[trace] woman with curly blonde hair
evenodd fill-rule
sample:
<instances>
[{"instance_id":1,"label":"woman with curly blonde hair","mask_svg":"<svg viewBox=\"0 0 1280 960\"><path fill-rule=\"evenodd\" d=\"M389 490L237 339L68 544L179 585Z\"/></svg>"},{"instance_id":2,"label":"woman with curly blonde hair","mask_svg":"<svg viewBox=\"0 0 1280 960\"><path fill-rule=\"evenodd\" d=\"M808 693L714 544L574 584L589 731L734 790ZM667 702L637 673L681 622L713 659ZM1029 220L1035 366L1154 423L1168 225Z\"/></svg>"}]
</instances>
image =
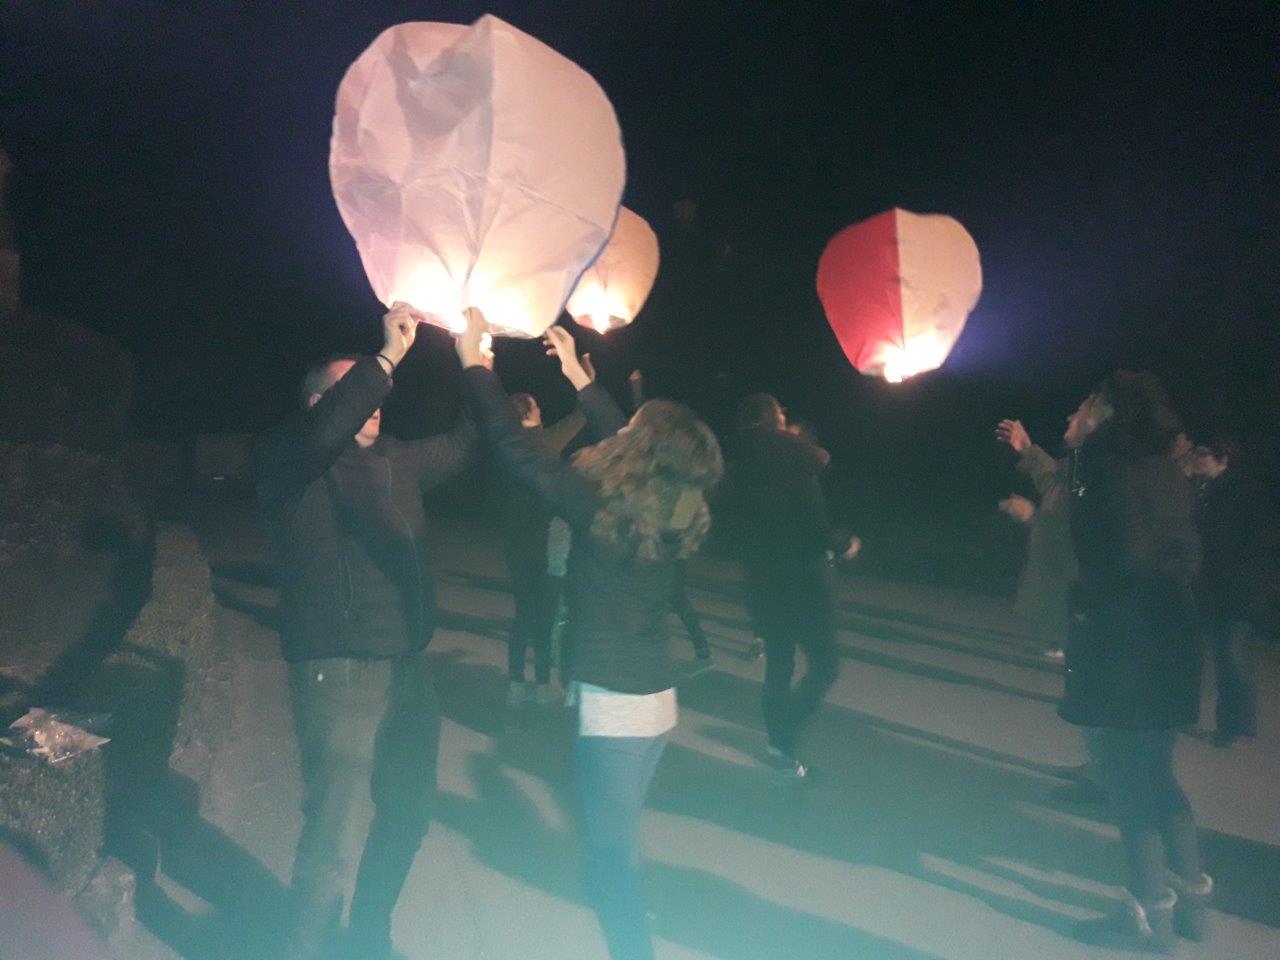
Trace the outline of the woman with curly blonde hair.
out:
<instances>
[{"instance_id":1,"label":"woman with curly blonde hair","mask_svg":"<svg viewBox=\"0 0 1280 960\"><path fill-rule=\"evenodd\" d=\"M638 824L647 789L677 715L673 665L667 647L666 621L679 562L698 550L711 524L706 495L722 476L723 462L716 436L686 407L666 400L648 401L627 423L618 407L582 366L569 332L556 326L547 332L547 345L578 394L579 406L597 443L566 463L542 453L523 433L479 344L484 323L474 313L458 344L469 410L498 463L574 531L565 593L570 617L565 676L578 692L579 726L574 759L585 852L585 884L614 960L652 960L653 952L639 873Z\"/></svg>"}]
</instances>

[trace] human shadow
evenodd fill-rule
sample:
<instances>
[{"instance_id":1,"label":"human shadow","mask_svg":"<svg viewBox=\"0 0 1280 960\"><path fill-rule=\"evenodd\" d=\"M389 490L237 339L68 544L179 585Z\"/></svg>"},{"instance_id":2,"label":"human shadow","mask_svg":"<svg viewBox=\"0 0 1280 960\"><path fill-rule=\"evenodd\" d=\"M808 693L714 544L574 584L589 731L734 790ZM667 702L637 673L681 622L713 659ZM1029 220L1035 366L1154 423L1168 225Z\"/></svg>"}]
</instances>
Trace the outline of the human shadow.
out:
<instances>
[{"instance_id":1,"label":"human shadow","mask_svg":"<svg viewBox=\"0 0 1280 960\"><path fill-rule=\"evenodd\" d=\"M284 886L259 860L199 814L199 785L170 768L187 677L181 658L133 644L125 644L98 672L84 694L84 706L112 713L111 742L105 751L105 848L132 868L137 878L136 905L138 920L187 960L226 960L272 956L279 950L287 894ZM160 873L200 898L209 908L191 908L170 895Z\"/></svg>"},{"instance_id":2,"label":"human shadow","mask_svg":"<svg viewBox=\"0 0 1280 960\"><path fill-rule=\"evenodd\" d=\"M522 733L499 742L495 753L472 754L467 761L474 798L442 793L436 810L439 820L467 838L473 856L481 863L567 902L588 906L579 881L578 841L572 819L570 752L571 730L564 727ZM782 956L801 956L821 960L857 957L873 960L937 960L932 956L820 915L776 903L712 871L666 863L646 862L644 869L655 934L713 956L741 960L770 960ZM523 788L514 772L536 777L545 784L555 809L548 814ZM581 944L565 943L559 955L581 955ZM543 944L555 952L556 944Z\"/></svg>"}]
</instances>

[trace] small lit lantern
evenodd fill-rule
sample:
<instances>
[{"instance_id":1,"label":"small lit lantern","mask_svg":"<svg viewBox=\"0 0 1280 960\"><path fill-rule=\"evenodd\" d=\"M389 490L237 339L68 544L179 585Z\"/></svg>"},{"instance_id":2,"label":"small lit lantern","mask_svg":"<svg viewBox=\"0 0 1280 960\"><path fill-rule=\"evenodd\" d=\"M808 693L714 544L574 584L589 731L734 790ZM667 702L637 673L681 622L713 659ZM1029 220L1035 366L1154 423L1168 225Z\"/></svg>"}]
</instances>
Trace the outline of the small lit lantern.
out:
<instances>
[{"instance_id":1,"label":"small lit lantern","mask_svg":"<svg viewBox=\"0 0 1280 960\"><path fill-rule=\"evenodd\" d=\"M373 291L386 305L403 300L429 316L434 324L456 331L465 328L464 309L481 309L494 334L537 338L557 319L577 279L607 243L616 218L625 177L625 160L617 118L606 95L586 72L544 44L488 14L469 26L439 23L404 23L385 30L348 70L338 89L330 156L331 186L342 218L354 238Z\"/></svg>"},{"instance_id":2,"label":"small lit lantern","mask_svg":"<svg viewBox=\"0 0 1280 960\"><path fill-rule=\"evenodd\" d=\"M921 215L895 208L842 230L829 241L818 263L817 288L827 319L849 360L860 373L880 376L893 384L943 365L982 291L982 274L977 246L960 222L943 215Z\"/></svg>"},{"instance_id":3,"label":"small lit lantern","mask_svg":"<svg viewBox=\"0 0 1280 960\"><path fill-rule=\"evenodd\" d=\"M645 220L626 208L622 207L612 236L597 260L582 276L568 301L566 309L579 325L593 329L602 334L632 322L641 309L653 286L659 265L659 248L656 235Z\"/></svg>"}]
</instances>

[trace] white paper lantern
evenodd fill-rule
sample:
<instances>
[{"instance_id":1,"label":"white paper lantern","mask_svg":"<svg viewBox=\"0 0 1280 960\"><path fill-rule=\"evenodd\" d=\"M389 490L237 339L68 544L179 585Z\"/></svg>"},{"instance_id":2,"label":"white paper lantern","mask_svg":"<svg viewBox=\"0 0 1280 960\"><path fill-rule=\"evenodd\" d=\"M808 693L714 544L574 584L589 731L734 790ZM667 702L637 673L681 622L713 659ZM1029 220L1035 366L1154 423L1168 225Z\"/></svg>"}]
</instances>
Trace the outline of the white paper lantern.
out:
<instances>
[{"instance_id":1,"label":"white paper lantern","mask_svg":"<svg viewBox=\"0 0 1280 960\"><path fill-rule=\"evenodd\" d=\"M547 46L497 18L485 15L470 26L439 23L404 23L384 31L348 70L338 90L330 157L331 185L341 216L355 240L371 286L385 305L405 300L444 328L460 330L465 307L481 309L494 333L535 338L555 321L581 273L596 257L612 232L625 179L625 160L617 118L605 94L587 73Z\"/></svg>"},{"instance_id":2,"label":"white paper lantern","mask_svg":"<svg viewBox=\"0 0 1280 960\"><path fill-rule=\"evenodd\" d=\"M612 236L597 260L583 275L569 299L566 309L578 324L603 333L630 324L642 308L653 286L659 266L659 248L656 235L645 220L627 208L622 207Z\"/></svg>"}]
</instances>

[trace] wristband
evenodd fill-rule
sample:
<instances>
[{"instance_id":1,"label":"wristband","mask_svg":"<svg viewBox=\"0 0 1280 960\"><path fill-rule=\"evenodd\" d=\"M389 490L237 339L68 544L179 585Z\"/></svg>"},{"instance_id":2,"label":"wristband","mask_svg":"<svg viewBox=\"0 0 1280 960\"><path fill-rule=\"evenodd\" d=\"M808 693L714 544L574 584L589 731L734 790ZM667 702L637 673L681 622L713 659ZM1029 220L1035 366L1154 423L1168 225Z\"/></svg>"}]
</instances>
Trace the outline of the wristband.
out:
<instances>
[{"instance_id":1,"label":"wristband","mask_svg":"<svg viewBox=\"0 0 1280 960\"><path fill-rule=\"evenodd\" d=\"M393 374L397 366L397 364L391 361L390 358L381 352L378 352L376 356L386 361L390 368L388 375L389 376Z\"/></svg>"}]
</instances>

